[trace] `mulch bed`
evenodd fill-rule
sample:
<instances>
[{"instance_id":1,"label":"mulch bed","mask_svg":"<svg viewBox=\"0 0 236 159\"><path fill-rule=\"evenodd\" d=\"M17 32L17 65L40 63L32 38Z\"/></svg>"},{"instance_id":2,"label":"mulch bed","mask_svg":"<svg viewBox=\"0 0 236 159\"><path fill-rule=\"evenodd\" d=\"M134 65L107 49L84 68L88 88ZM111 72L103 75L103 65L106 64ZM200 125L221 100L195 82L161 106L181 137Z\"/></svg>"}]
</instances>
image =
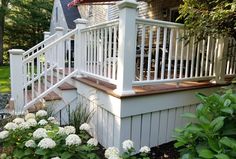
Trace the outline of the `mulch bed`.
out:
<instances>
[{"instance_id":1,"label":"mulch bed","mask_svg":"<svg viewBox=\"0 0 236 159\"><path fill-rule=\"evenodd\" d=\"M168 142L170 143L166 143L156 147L151 148L151 152L149 156L150 159L177 159L179 158L179 154L177 150L177 149L174 148L174 142ZM100 144L99 146L99 151L98 149L97 153L101 159L105 159L104 155L105 151L105 150Z\"/></svg>"}]
</instances>

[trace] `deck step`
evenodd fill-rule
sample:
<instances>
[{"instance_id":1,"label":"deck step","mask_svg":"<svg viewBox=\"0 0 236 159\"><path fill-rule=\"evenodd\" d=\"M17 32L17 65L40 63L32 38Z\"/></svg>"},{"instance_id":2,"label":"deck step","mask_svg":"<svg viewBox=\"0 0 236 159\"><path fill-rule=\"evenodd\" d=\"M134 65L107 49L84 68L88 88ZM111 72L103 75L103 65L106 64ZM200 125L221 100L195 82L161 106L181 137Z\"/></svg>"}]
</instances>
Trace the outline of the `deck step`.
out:
<instances>
[{"instance_id":1,"label":"deck step","mask_svg":"<svg viewBox=\"0 0 236 159\"><path fill-rule=\"evenodd\" d=\"M65 75L69 75L69 73L70 73L74 71L74 68L71 67L69 71L69 68L67 67L65 68ZM62 69L59 69L59 73L62 75L63 74L63 70ZM54 68L53 70L55 74L57 72L57 69ZM70 71L70 72L69 72Z\"/></svg>"},{"instance_id":2,"label":"deck step","mask_svg":"<svg viewBox=\"0 0 236 159\"><path fill-rule=\"evenodd\" d=\"M55 92L53 91L49 93L44 97L43 97L45 101L46 101L61 100L62 98ZM45 87L44 83L41 83L41 91L45 91ZM36 83L34 87L36 92L38 93L38 83Z\"/></svg>"},{"instance_id":3,"label":"deck step","mask_svg":"<svg viewBox=\"0 0 236 159\"><path fill-rule=\"evenodd\" d=\"M65 82L57 88L61 89L59 90L76 90L77 88L70 84L66 82ZM47 79L48 82L51 83L55 84L56 82L57 84L57 79L54 75L52 80L51 78L52 77L48 76ZM53 82L52 81L53 79Z\"/></svg>"}]
</instances>

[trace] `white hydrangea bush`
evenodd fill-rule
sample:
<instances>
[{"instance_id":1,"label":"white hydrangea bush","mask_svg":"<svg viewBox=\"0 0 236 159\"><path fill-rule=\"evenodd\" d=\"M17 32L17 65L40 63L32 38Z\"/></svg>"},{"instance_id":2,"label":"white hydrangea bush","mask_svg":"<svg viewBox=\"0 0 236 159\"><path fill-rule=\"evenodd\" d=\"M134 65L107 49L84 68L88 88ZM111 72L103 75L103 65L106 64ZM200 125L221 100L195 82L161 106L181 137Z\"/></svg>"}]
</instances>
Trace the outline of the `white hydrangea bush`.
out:
<instances>
[{"instance_id":1,"label":"white hydrangea bush","mask_svg":"<svg viewBox=\"0 0 236 159\"><path fill-rule=\"evenodd\" d=\"M137 153L135 156L134 153L135 153L134 142L130 140L126 140L122 143L122 147L124 151L122 154L120 154L119 149L115 147L109 147L105 152L104 156L108 159L150 159L149 156L149 152L150 154L151 150L148 146L144 146L140 148L138 156Z\"/></svg>"},{"instance_id":2,"label":"white hydrangea bush","mask_svg":"<svg viewBox=\"0 0 236 159\"><path fill-rule=\"evenodd\" d=\"M98 141L94 138L93 138L88 134L76 132L75 126L66 126L64 127L60 126L58 121L53 117L48 115L47 111L43 110L40 110L34 114L35 113L28 113L23 116L15 118L12 122L7 123L4 127L4 130L0 132L0 144L3 145L3 151L0 150L1 157L6 156L3 158L12 158L16 159L29 158L40 159L44 158L53 159L57 159L84 158L99 159L98 155L95 153L98 149ZM82 126L85 131L91 128L87 123Z\"/></svg>"}]
</instances>

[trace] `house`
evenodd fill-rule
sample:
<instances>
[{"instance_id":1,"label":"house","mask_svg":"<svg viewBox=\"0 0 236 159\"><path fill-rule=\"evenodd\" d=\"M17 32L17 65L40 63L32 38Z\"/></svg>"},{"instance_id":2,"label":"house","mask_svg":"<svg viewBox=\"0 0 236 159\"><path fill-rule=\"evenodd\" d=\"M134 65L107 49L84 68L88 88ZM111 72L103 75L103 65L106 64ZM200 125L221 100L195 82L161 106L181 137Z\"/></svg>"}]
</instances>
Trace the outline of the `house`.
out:
<instances>
[{"instance_id":1,"label":"house","mask_svg":"<svg viewBox=\"0 0 236 159\"><path fill-rule=\"evenodd\" d=\"M139 0L137 9L139 18L140 17L150 19L155 19L167 21L175 22L179 15L178 10L179 5L184 1L180 0L155 0L157 1L151 0L146 0L144 1L140 1ZM88 25L92 25L111 20L117 19L119 13L117 5L79 5L78 8L82 18L86 19L90 22L89 23ZM119 2L114 2L114 4L118 3Z\"/></svg>"},{"instance_id":2,"label":"house","mask_svg":"<svg viewBox=\"0 0 236 159\"><path fill-rule=\"evenodd\" d=\"M65 32L65 33L71 30L75 29L75 24L73 21L76 19L81 17L78 10L75 8L68 8L67 5L70 1L71 0L55 0L54 2L52 14L51 18L50 29L50 34L54 34L55 32L55 28L58 27L63 27Z\"/></svg>"},{"instance_id":3,"label":"house","mask_svg":"<svg viewBox=\"0 0 236 159\"><path fill-rule=\"evenodd\" d=\"M172 134L175 127L182 126L188 122L179 116L184 112L194 112L199 101L194 97L197 92L208 94L216 91L223 85L228 83L236 75L235 52L235 42L232 38L216 39L209 37L201 41L195 41L194 37L189 37L190 42L186 44L186 39L181 38L185 32L182 24L138 17L137 12L138 3L133 0L124 0L117 4L119 15L117 19L89 26L86 19L75 19L76 28L65 34L61 28L57 28L55 33L42 42L27 51L21 50L10 50L11 60L11 74L12 100L15 104L15 112L19 114L26 110L37 109L37 104L43 101L49 108L54 110L54 115L59 119L61 124L68 124L69 116L68 112L74 111L78 102L90 110L96 110L91 122L92 128L91 133L104 147L115 146L121 148L122 141L129 139L133 140L137 149L144 145L152 147L172 140Z\"/></svg>"}]
</instances>

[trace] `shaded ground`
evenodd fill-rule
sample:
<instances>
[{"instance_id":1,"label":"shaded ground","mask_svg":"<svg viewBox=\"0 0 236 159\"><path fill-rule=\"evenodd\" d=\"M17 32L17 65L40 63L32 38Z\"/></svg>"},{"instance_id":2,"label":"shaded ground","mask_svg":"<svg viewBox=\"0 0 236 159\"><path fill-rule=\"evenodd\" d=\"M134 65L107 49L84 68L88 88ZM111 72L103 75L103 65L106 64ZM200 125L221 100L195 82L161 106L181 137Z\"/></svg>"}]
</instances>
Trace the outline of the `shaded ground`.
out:
<instances>
[{"instance_id":1,"label":"shaded ground","mask_svg":"<svg viewBox=\"0 0 236 159\"><path fill-rule=\"evenodd\" d=\"M3 93L10 92L10 78L9 80L10 74L10 66L0 66L0 93Z\"/></svg>"},{"instance_id":2,"label":"shaded ground","mask_svg":"<svg viewBox=\"0 0 236 159\"><path fill-rule=\"evenodd\" d=\"M177 159L179 158L179 154L177 150L174 147L174 142L170 142L165 144L164 144L157 147L155 147L151 148L151 152L149 156L150 158L151 159ZM105 159L104 155L105 151L105 150L100 144L99 147L100 148L97 152L97 153L100 157L101 159Z\"/></svg>"}]
</instances>

